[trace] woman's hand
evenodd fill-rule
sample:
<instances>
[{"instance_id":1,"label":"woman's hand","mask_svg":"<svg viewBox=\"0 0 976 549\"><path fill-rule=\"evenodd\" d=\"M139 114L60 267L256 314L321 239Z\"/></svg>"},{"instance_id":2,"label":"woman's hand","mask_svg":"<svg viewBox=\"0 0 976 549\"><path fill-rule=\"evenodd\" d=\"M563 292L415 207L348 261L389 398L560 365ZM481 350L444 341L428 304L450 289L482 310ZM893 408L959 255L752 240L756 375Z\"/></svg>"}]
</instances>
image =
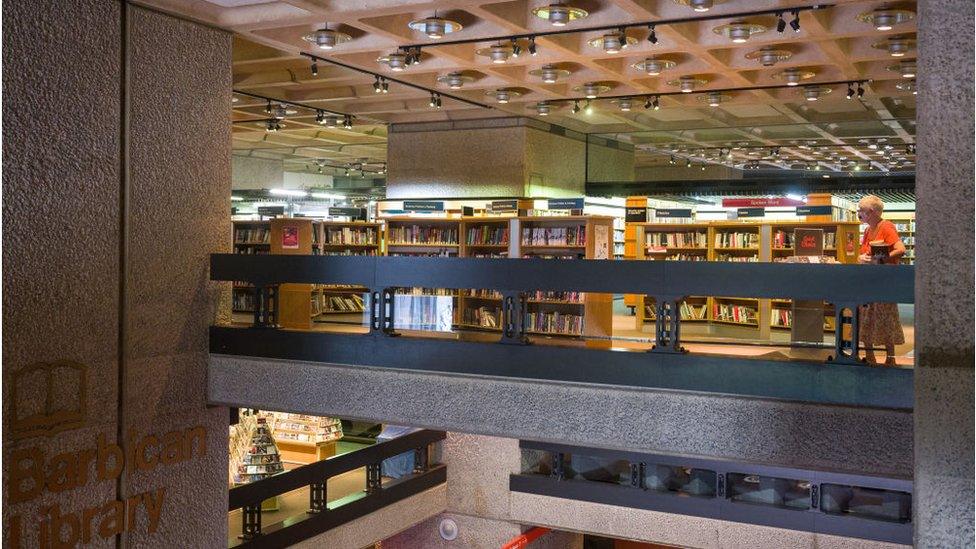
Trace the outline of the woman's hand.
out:
<instances>
[{"instance_id":1,"label":"woman's hand","mask_svg":"<svg viewBox=\"0 0 976 549\"><path fill-rule=\"evenodd\" d=\"M873 263L873 257L869 254L860 254L858 257L858 262L864 264Z\"/></svg>"}]
</instances>

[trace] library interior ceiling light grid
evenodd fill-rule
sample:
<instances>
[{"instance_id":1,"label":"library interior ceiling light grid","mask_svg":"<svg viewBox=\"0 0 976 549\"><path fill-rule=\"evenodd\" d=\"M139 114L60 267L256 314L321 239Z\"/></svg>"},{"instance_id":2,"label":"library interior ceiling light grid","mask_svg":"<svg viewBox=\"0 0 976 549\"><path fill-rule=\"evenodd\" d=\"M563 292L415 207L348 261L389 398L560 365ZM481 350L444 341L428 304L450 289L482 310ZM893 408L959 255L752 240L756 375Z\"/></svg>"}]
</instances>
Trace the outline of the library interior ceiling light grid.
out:
<instances>
[{"instance_id":1,"label":"library interior ceiling light grid","mask_svg":"<svg viewBox=\"0 0 976 549\"><path fill-rule=\"evenodd\" d=\"M234 89L356 116L352 128L323 126L309 109L288 109L279 131L267 132L267 101L234 95L234 148L238 154L282 158L294 168L310 167L309 158L339 163L385 163L386 124L521 115L579 131L617 138L638 148L637 165L665 165L675 153L683 157L717 158L738 144L728 161L740 166L756 161L783 168L832 160L842 169L862 160L869 169L905 168L914 161L915 105L915 3L839 0L799 14L800 31L777 32L778 14L688 21L654 26L655 43L650 42L650 27L625 28L629 45L615 53L606 45L608 30L534 37L536 55L527 54L528 38L519 39L523 55L511 57L511 41L490 40L438 47L443 41L527 35L549 31L783 9L785 21L794 22L790 8L813 6L809 2L719 0L705 13L694 10L687 0L574 0L565 4L585 11L587 17L556 27L533 13L549 3L543 0L435 2L380 0L366 4L357 0L148 0L154 7L234 31ZM376 91L377 77L324 62L316 62L316 74L304 52L493 107L488 109L442 97L435 103L430 92L389 81L386 93ZM421 62L395 70L381 60L419 43ZM453 32L435 40L417 23L434 16L457 24ZM809 101L810 83L863 81L864 96L848 99L848 84L833 84ZM660 96L660 109L644 108L648 95L678 92L682 77L693 82L696 93ZM340 42L326 51L310 41L321 28L336 32ZM889 27L863 15L885 8L903 13ZM598 92L591 109L576 110L567 98L579 98ZM493 63L490 48L496 44L509 47L505 63ZM889 144L894 156L878 158L871 141ZM739 88L781 85L798 80L798 87L744 91ZM598 97L635 95L631 105ZM745 39L732 33L737 22L751 29ZM539 117L538 103L551 102L547 117ZM498 103L498 90L508 90L506 103ZM734 90L707 95L707 90Z\"/></svg>"}]
</instances>

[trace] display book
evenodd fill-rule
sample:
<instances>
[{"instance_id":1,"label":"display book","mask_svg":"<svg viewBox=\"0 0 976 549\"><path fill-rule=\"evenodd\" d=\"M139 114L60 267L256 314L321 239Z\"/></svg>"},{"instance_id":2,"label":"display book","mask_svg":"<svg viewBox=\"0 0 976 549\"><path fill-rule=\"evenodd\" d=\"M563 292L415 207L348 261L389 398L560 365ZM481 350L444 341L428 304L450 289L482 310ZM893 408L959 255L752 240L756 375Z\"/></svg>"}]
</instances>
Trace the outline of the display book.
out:
<instances>
[{"instance_id":1,"label":"display book","mask_svg":"<svg viewBox=\"0 0 976 549\"><path fill-rule=\"evenodd\" d=\"M902 256L900 263L910 265L914 264L915 254L916 214L914 211L885 211L883 218L893 223L906 249L904 256ZM860 234L863 234L868 225L860 224Z\"/></svg>"},{"instance_id":2,"label":"display book","mask_svg":"<svg viewBox=\"0 0 976 549\"><path fill-rule=\"evenodd\" d=\"M824 231L824 255L844 263L856 261L856 223L839 221L821 222L784 221L744 222L692 222L683 223L635 223L635 237L637 242L635 259L645 260L751 262L783 260L794 252L793 231L797 228L818 228ZM735 326L760 330L771 329L789 329L792 324L791 301L724 297L718 296L690 296L678 306L681 321ZM657 319L653 301L644 295L637 310L637 329ZM825 311L824 331L833 331L834 315L829 305Z\"/></svg>"},{"instance_id":3,"label":"display book","mask_svg":"<svg viewBox=\"0 0 976 549\"><path fill-rule=\"evenodd\" d=\"M374 256L382 254L382 225L378 223L358 221L339 221L327 220L313 223L313 254L332 256ZM357 316L365 312L366 306L363 296L369 291L366 287L354 285L321 284L312 286L312 319L319 317L331 319L344 315ZM358 317L352 322L359 323Z\"/></svg>"},{"instance_id":4,"label":"display book","mask_svg":"<svg viewBox=\"0 0 976 549\"><path fill-rule=\"evenodd\" d=\"M229 439L229 455L230 485L240 485L264 479L284 471L278 448L266 418L253 413L241 413L237 424L230 426Z\"/></svg>"},{"instance_id":5,"label":"display book","mask_svg":"<svg viewBox=\"0 0 976 549\"><path fill-rule=\"evenodd\" d=\"M315 444L338 441L343 435L341 420L337 418L314 416L303 414L279 412L266 412L274 437L278 441L286 441L290 443L305 444Z\"/></svg>"}]
</instances>

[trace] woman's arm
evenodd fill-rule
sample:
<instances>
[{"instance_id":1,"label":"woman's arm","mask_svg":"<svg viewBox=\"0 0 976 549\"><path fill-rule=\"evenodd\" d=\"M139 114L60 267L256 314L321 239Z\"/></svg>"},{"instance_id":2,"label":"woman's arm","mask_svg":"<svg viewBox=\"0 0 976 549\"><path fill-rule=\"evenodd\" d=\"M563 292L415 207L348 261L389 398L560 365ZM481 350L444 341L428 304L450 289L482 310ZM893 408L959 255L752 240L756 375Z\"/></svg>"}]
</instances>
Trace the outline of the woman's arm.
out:
<instances>
[{"instance_id":1,"label":"woman's arm","mask_svg":"<svg viewBox=\"0 0 976 549\"><path fill-rule=\"evenodd\" d=\"M884 221L884 226L881 228L884 233L882 240L887 244L891 246L891 250L889 253L889 258L898 260L907 253L905 246L900 237L894 224L889 221Z\"/></svg>"}]
</instances>

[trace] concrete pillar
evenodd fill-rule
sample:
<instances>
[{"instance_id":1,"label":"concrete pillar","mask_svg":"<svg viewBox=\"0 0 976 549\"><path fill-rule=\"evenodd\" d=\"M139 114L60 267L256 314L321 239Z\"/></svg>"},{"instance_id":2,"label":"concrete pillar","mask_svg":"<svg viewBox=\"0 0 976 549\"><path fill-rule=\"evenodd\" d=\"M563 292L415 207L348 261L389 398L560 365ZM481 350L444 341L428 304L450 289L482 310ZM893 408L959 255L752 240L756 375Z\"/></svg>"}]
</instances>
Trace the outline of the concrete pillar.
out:
<instances>
[{"instance_id":1,"label":"concrete pillar","mask_svg":"<svg viewBox=\"0 0 976 549\"><path fill-rule=\"evenodd\" d=\"M918 76L917 133L918 166L917 171L916 348L915 395L915 541L917 547L972 547L974 543L974 345L973 288L974 194L973 53L974 5L970 0L924 0L918 3L918 48L920 72Z\"/></svg>"},{"instance_id":2,"label":"concrete pillar","mask_svg":"<svg viewBox=\"0 0 976 549\"><path fill-rule=\"evenodd\" d=\"M226 542L226 409L206 407L207 326L212 322L217 294L207 279L207 255L229 248L231 34L112 0L81 0L74 2L13 0L4 5L4 162L3 246L11 260L3 273L3 348L4 546L37 546L54 521L62 543L102 546L223 546ZM118 475L115 458L117 442L125 465ZM48 472L50 482L38 484L34 472ZM120 521L104 520L119 513Z\"/></svg>"}]
</instances>

